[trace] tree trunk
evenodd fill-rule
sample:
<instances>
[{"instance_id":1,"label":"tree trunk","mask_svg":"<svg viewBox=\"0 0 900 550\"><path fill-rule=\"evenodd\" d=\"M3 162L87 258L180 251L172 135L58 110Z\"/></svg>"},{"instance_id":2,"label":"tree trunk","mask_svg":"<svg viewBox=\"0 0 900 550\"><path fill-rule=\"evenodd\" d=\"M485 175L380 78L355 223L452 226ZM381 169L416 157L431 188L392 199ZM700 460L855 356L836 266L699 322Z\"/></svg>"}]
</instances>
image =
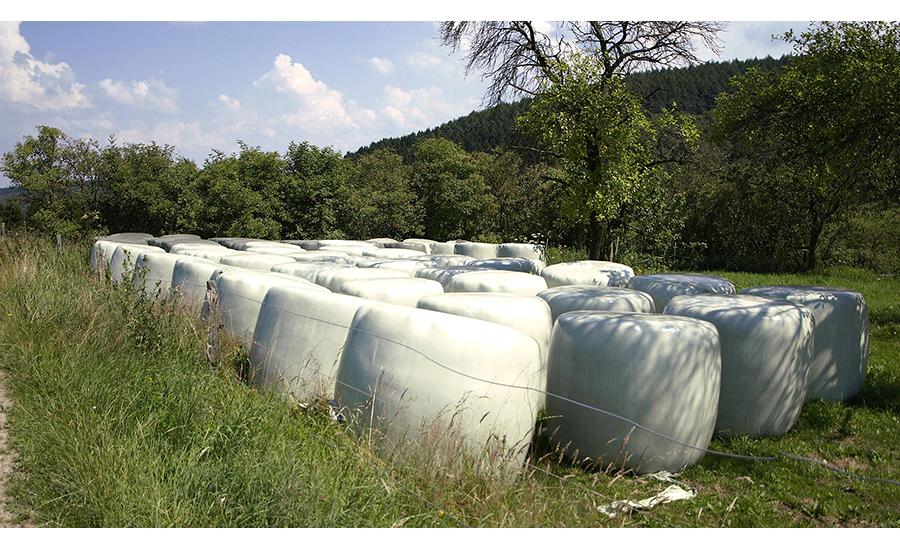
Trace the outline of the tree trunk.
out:
<instances>
[{"instance_id":1,"label":"tree trunk","mask_svg":"<svg viewBox=\"0 0 900 550\"><path fill-rule=\"evenodd\" d=\"M609 225L607 221L602 221L598 219L595 213L592 213L590 219L590 237L589 258L592 260L601 260L601 256L604 251L608 250L609 244Z\"/></svg>"},{"instance_id":2,"label":"tree trunk","mask_svg":"<svg viewBox=\"0 0 900 550\"><path fill-rule=\"evenodd\" d=\"M816 269L816 251L819 238L823 228L821 225L814 225L810 231L810 238L809 238L806 262L806 270L810 272Z\"/></svg>"}]
</instances>

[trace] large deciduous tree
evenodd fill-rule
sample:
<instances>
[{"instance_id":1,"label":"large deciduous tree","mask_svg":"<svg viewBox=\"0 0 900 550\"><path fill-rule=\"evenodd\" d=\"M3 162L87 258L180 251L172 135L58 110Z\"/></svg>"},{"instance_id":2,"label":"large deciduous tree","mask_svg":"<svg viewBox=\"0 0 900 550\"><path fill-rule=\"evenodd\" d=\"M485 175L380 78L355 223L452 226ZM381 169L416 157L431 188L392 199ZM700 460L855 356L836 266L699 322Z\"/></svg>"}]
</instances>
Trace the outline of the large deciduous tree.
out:
<instances>
[{"instance_id":1,"label":"large deciduous tree","mask_svg":"<svg viewBox=\"0 0 900 550\"><path fill-rule=\"evenodd\" d=\"M486 102L493 106L506 97L537 96L528 114L519 119L546 148L551 155L561 160L566 168L570 213L590 226L590 258L597 259L608 248L611 229L626 222L623 218L636 187L659 160L650 156L654 149L647 144L656 134L641 107L642 100L624 87L623 78L632 71L659 66L673 66L697 62L696 49L698 42L718 50L717 33L724 27L713 22L677 22L585 21L557 23L555 35L540 31L532 21L447 22L441 24L441 42L455 50L465 48L467 74L478 70L492 82L486 94ZM676 134L693 135L689 125L682 125Z\"/></svg>"},{"instance_id":2,"label":"large deciduous tree","mask_svg":"<svg viewBox=\"0 0 900 550\"><path fill-rule=\"evenodd\" d=\"M720 96L716 113L718 134L732 140L741 155L746 155L771 175L763 191L772 200L788 208L795 219L795 232L804 239L805 267L810 270L815 268L820 239L826 227L865 202L897 192L900 169L900 51L900 24L885 22L823 22L798 35L789 32L780 38L793 44L795 57L781 72L750 71L732 82L732 91Z\"/></svg>"}]
</instances>

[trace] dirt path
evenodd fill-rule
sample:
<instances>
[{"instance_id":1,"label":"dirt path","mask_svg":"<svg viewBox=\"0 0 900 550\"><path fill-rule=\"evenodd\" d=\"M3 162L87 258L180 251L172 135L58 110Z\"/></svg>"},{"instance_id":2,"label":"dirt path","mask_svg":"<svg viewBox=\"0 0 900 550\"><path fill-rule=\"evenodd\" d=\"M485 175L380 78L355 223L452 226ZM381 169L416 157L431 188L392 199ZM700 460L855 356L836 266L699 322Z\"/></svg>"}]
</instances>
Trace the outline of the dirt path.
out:
<instances>
[{"instance_id":1,"label":"dirt path","mask_svg":"<svg viewBox=\"0 0 900 550\"><path fill-rule=\"evenodd\" d=\"M0 370L0 528L11 527L37 527L31 520L21 523L13 522L13 517L7 508L6 482L13 473L13 466L16 456L15 452L9 448L8 435L7 412L11 403L5 392L5 374Z\"/></svg>"}]
</instances>

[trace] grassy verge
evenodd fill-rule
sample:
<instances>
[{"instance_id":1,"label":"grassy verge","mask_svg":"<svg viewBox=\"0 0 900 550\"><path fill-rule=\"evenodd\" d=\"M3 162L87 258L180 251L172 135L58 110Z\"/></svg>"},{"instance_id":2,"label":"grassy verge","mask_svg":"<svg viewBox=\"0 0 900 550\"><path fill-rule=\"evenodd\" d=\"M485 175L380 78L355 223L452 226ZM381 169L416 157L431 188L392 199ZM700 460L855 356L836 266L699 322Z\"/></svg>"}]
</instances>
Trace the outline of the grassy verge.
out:
<instances>
[{"instance_id":1,"label":"grassy verge","mask_svg":"<svg viewBox=\"0 0 900 550\"><path fill-rule=\"evenodd\" d=\"M51 526L86 527L277 527L452 527L464 525L492 527L703 526L900 525L900 486L854 480L819 466L785 459L761 462L709 456L677 479L698 492L697 499L663 505L649 513L608 518L596 509L612 499L643 499L658 493L668 482L584 471L544 455L514 484L464 471L442 469L425 453L395 461L378 457L321 409L301 409L240 382L236 374L245 358L234 344L225 346L226 366L211 369L204 360L205 328L175 302L159 304L135 298L128 289L102 283L88 269L89 245L69 245L60 257L51 243L35 238L0 239L0 368L7 373L14 406L9 414L12 442L19 450L18 468L24 475L10 486L21 510L35 510L37 522ZM714 440L713 450L763 456L785 453L822 459L859 475L900 480L900 284L895 280L855 271L828 273L786 281L849 287L862 291L869 301L872 324L871 369L861 396L846 404L812 403L806 406L796 427L782 438ZM740 287L777 282L771 278L746 274L725 274Z\"/></svg>"}]
</instances>

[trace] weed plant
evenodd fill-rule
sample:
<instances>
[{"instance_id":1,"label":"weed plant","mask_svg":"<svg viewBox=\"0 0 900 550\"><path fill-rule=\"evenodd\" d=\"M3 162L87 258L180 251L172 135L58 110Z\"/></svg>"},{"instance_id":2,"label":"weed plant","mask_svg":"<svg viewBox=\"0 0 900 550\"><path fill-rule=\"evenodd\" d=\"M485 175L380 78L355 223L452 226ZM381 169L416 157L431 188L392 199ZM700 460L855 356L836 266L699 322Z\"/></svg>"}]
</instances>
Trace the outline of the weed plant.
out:
<instances>
[{"instance_id":1,"label":"weed plant","mask_svg":"<svg viewBox=\"0 0 900 550\"><path fill-rule=\"evenodd\" d=\"M302 407L240 379L249 360L238 344L224 337L222 364L212 365L205 360L206 326L178 300L152 300L135 295L131 286L104 281L88 267L90 243L67 243L61 256L50 241L32 236L0 239L0 367L6 374L14 405L9 415L11 442L19 450L18 473L8 486L22 515L30 512L41 525L73 527L422 527L769 526L900 526L900 485L855 479L816 464L783 457L762 462L710 455L677 477L676 482L697 492L698 498L661 505L650 512L606 517L597 508L616 500L648 498L663 490L672 481L636 477L608 466L597 472L576 465L548 445L539 425L528 463L514 482L479 472L475 462L447 465L434 462L428 445L398 460L379 455L344 425L332 421L328 406ZM900 288L896 279L853 270L831 270L812 275L768 276L721 272L740 288L764 284L820 284L853 288L867 297L872 325L869 371L862 393L847 403L807 403L795 428L780 438L713 440L710 450L765 458L788 454L820 460L860 476L900 481Z\"/></svg>"}]
</instances>

